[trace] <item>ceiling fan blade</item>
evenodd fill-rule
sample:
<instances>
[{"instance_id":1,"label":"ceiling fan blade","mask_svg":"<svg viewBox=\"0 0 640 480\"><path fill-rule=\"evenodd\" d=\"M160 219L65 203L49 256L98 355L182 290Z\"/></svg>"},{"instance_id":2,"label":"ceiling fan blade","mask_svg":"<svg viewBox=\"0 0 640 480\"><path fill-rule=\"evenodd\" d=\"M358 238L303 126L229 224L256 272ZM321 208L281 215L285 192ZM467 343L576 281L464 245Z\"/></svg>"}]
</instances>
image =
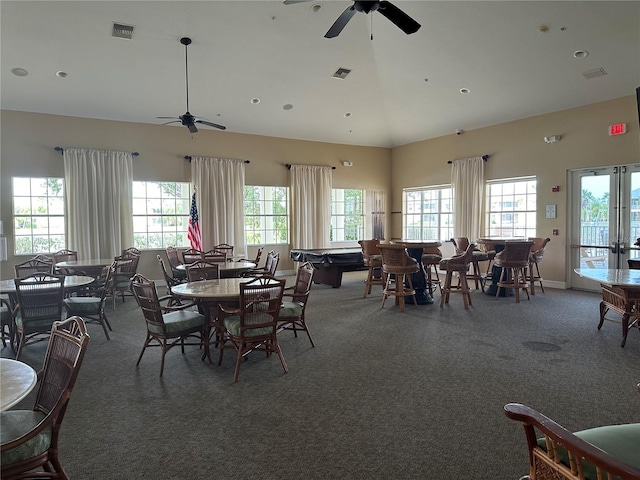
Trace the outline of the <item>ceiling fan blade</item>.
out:
<instances>
[{"instance_id":1,"label":"ceiling fan blade","mask_svg":"<svg viewBox=\"0 0 640 480\"><path fill-rule=\"evenodd\" d=\"M206 120L201 119L197 119L196 118L195 123L199 123L223 130L226 130L226 127Z\"/></svg>"},{"instance_id":2,"label":"ceiling fan blade","mask_svg":"<svg viewBox=\"0 0 640 480\"><path fill-rule=\"evenodd\" d=\"M383 0L380 4L378 11L379 12L407 34L411 34L414 33L420 29L421 25L408 15L390 2Z\"/></svg>"},{"instance_id":3,"label":"ceiling fan blade","mask_svg":"<svg viewBox=\"0 0 640 480\"><path fill-rule=\"evenodd\" d=\"M198 131L198 130L195 125L196 124L192 124L194 123L187 125L187 127L191 133L197 133Z\"/></svg>"},{"instance_id":4,"label":"ceiling fan blade","mask_svg":"<svg viewBox=\"0 0 640 480\"><path fill-rule=\"evenodd\" d=\"M168 124L177 123L181 123L181 121L177 119L175 119L175 120L159 124L155 125L157 126L168 125ZM161 117L164 118L175 118L173 117Z\"/></svg>"},{"instance_id":5,"label":"ceiling fan blade","mask_svg":"<svg viewBox=\"0 0 640 480\"><path fill-rule=\"evenodd\" d=\"M327 32L324 37L327 38L333 38L339 35L346 25L356 12L354 5L347 7L344 11L338 18Z\"/></svg>"},{"instance_id":6,"label":"ceiling fan blade","mask_svg":"<svg viewBox=\"0 0 640 480\"><path fill-rule=\"evenodd\" d=\"M174 116L160 116L155 118L160 119L172 119L179 120L179 118Z\"/></svg>"}]
</instances>

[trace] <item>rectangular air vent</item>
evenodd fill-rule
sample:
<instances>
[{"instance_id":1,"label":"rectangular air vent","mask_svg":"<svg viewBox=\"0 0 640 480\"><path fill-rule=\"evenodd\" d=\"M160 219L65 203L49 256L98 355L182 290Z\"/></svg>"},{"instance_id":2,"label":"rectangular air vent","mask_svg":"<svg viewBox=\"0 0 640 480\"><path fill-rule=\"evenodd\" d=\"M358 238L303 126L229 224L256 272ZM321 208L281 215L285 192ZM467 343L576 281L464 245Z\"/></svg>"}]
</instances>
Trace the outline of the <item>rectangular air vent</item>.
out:
<instances>
[{"instance_id":1,"label":"rectangular air vent","mask_svg":"<svg viewBox=\"0 0 640 480\"><path fill-rule=\"evenodd\" d=\"M347 76L351 71L350 69L342 68L337 68L339 69L331 76L334 78L341 79L345 79Z\"/></svg>"},{"instance_id":2,"label":"rectangular air vent","mask_svg":"<svg viewBox=\"0 0 640 480\"><path fill-rule=\"evenodd\" d=\"M601 67L599 68L593 69L582 73L583 77L586 79L591 79L607 75L607 72Z\"/></svg>"},{"instance_id":3,"label":"rectangular air vent","mask_svg":"<svg viewBox=\"0 0 640 480\"><path fill-rule=\"evenodd\" d=\"M114 37L128 39L132 39L134 28L134 26L116 23L114 21L112 29L112 36Z\"/></svg>"}]
</instances>

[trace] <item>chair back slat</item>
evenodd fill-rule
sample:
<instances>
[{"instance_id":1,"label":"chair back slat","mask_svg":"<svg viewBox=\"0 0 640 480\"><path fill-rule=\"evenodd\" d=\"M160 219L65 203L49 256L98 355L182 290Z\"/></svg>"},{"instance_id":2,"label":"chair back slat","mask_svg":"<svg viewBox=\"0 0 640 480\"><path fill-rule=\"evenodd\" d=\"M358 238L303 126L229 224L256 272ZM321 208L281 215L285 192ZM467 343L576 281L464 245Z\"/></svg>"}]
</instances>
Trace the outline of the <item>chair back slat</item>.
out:
<instances>
[{"instance_id":1,"label":"chair back slat","mask_svg":"<svg viewBox=\"0 0 640 480\"><path fill-rule=\"evenodd\" d=\"M198 261L186 266L187 281L192 282L206 280L215 280L220 278L219 271L219 263L214 263L207 261Z\"/></svg>"},{"instance_id":2,"label":"chair back slat","mask_svg":"<svg viewBox=\"0 0 640 480\"><path fill-rule=\"evenodd\" d=\"M47 257L40 255L20 264L16 264L14 267L15 278L23 278L36 273L45 273L52 274L54 264L52 260Z\"/></svg>"},{"instance_id":3,"label":"chair back slat","mask_svg":"<svg viewBox=\"0 0 640 480\"><path fill-rule=\"evenodd\" d=\"M202 260L207 262L224 263L227 261L227 253L224 251L218 251L217 248L203 253Z\"/></svg>"},{"instance_id":4,"label":"chair back slat","mask_svg":"<svg viewBox=\"0 0 640 480\"><path fill-rule=\"evenodd\" d=\"M167 259L172 270L176 269L179 265L183 263L180 259L178 250L174 247L170 246L166 248Z\"/></svg>"},{"instance_id":5,"label":"chair back slat","mask_svg":"<svg viewBox=\"0 0 640 480\"><path fill-rule=\"evenodd\" d=\"M200 250L190 248L184 251L182 255L183 255L183 260L185 264L189 264L193 263L197 261L203 260L204 256L204 252Z\"/></svg>"},{"instance_id":6,"label":"chair back slat","mask_svg":"<svg viewBox=\"0 0 640 480\"><path fill-rule=\"evenodd\" d=\"M280 310L285 283L286 281L268 277L260 277L246 283L241 283L240 288L240 303L241 307L240 318L240 328L241 336L249 330L267 327L270 331L269 335L275 335L276 331L277 322Z\"/></svg>"},{"instance_id":7,"label":"chair back slat","mask_svg":"<svg viewBox=\"0 0 640 480\"><path fill-rule=\"evenodd\" d=\"M26 331L29 331L30 324L34 324L46 320L57 321L62 318L64 291L64 275L57 275L41 273L37 273L27 277L14 279L15 285L21 324Z\"/></svg>"}]
</instances>

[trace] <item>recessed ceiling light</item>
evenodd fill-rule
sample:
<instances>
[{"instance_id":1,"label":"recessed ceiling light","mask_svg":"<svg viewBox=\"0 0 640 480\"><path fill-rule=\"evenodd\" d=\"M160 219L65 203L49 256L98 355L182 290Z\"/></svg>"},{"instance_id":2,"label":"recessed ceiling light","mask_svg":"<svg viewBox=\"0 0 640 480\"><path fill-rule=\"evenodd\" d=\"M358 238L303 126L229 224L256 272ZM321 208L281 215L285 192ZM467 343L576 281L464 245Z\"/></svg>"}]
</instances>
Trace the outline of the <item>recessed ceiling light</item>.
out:
<instances>
[{"instance_id":1,"label":"recessed ceiling light","mask_svg":"<svg viewBox=\"0 0 640 480\"><path fill-rule=\"evenodd\" d=\"M466 88L462 88L459 90L461 94L468 94L470 93L470 89Z\"/></svg>"},{"instance_id":2,"label":"recessed ceiling light","mask_svg":"<svg viewBox=\"0 0 640 480\"><path fill-rule=\"evenodd\" d=\"M286 104L281 107L285 110L289 110L293 109L293 105L291 104Z\"/></svg>"},{"instance_id":3,"label":"recessed ceiling light","mask_svg":"<svg viewBox=\"0 0 640 480\"><path fill-rule=\"evenodd\" d=\"M68 73L63 71L58 71L57 73L56 71L56 76L60 78L66 78L68 75Z\"/></svg>"},{"instance_id":4,"label":"recessed ceiling light","mask_svg":"<svg viewBox=\"0 0 640 480\"><path fill-rule=\"evenodd\" d=\"M28 75L28 71L25 69L20 67L16 67L10 70L14 75L18 76L23 77Z\"/></svg>"},{"instance_id":5,"label":"recessed ceiling light","mask_svg":"<svg viewBox=\"0 0 640 480\"><path fill-rule=\"evenodd\" d=\"M578 50L574 52L573 55L576 58L584 58L588 57L589 53L588 51L584 50Z\"/></svg>"},{"instance_id":6,"label":"recessed ceiling light","mask_svg":"<svg viewBox=\"0 0 640 480\"><path fill-rule=\"evenodd\" d=\"M250 100L250 103L254 104L258 104L260 103L260 99L256 97L255 97Z\"/></svg>"},{"instance_id":7,"label":"recessed ceiling light","mask_svg":"<svg viewBox=\"0 0 640 480\"><path fill-rule=\"evenodd\" d=\"M345 118L347 118L351 116L352 115L351 112L346 112L344 115Z\"/></svg>"}]
</instances>

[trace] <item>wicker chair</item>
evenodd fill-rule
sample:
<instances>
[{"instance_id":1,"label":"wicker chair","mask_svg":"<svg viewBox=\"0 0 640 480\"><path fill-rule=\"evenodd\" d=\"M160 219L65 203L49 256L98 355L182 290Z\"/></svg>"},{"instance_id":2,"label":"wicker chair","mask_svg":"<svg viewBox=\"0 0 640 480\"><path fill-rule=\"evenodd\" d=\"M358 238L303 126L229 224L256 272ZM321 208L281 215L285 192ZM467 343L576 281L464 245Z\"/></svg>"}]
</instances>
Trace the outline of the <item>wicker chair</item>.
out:
<instances>
[{"instance_id":1,"label":"wicker chair","mask_svg":"<svg viewBox=\"0 0 640 480\"><path fill-rule=\"evenodd\" d=\"M204 252L200 250L190 248L182 252L184 264L189 264L193 263L197 261L203 260Z\"/></svg>"},{"instance_id":2,"label":"wicker chair","mask_svg":"<svg viewBox=\"0 0 640 480\"><path fill-rule=\"evenodd\" d=\"M521 478L533 480L592 480L601 479L636 480L640 479L640 423L603 426L572 433L546 416L527 406L521 404L511 403L504 406L505 414L508 418L523 423L529 456L530 470L529 475Z\"/></svg>"},{"instance_id":3,"label":"wicker chair","mask_svg":"<svg viewBox=\"0 0 640 480\"><path fill-rule=\"evenodd\" d=\"M165 250L169 265L171 269L171 275L176 283L181 283L186 281L186 271L177 268L184 262L180 258L178 250L174 247L169 246Z\"/></svg>"},{"instance_id":4,"label":"wicker chair","mask_svg":"<svg viewBox=\"0 0 640 480\"><path fill-rule=\"evenodd\" d=\"M293 331L296 337L299 330L306 332L313 348L316 347L306 324L305 315L306 308L313 281L313 277L315 269L311 263L307 262L299 266L297 270L295 285L284 289L283 300L278 320L277 334L285 330Z\"/></svg>"},{"instance_id":5,"label":"wicker chair","mask_svg":"<svg viewBox=\"0 0 640 480\"><path fill-rule=\"evenodd\" d=\"M186 265L187 282L192 282L206 280L216 280L220 278L220 274L219 263L216 263L208 261L201 261Z\"/></svg>"},{"instance_id":6,"label":"wicker chair","mask_svg":"<svg viewBox=\"0 0 640 480\"><path fill-rule=\"evenodd\" d=\"M33 410L10 410L2 412L1 477L6 480L22 478L68 478L58 458L59 446L59 434L68 404L90 339L83 321L80 317L72 317L62 322L56 322L52 325L50 338L42 370L37 374L40 381Z\"/></svg>"},{"instance_id":7,"label":"wicker chair","mask_svg":"<svg viewBox=\"0 0 640 480\"><path fill-rule=\"evenodd\" d=\"M238 261L244 261L254 263L257 267L259 264L264 248L265 247L258 247L256 255L257 256L253 259L249 259L243 258Z\"/></svg>"},{"instance_id":8,"label":"wicker chair","mask_svg":"<svg viewBox=\"0 0 640 480\"><path fill-rule=\"evenodd\" d=\"M382 271L386 277L381 308L383 308L386 300L389 296L395 296L395 302L399 307L402 313L405 309L405 297L412 297L414 304L418 306L412 281L412 275L420 270L417 261L408 255L405 245L393 244L379 244L378 247L380 249L382 257ZM392 285L392 276L396 278Z\"/></svg>"},{"instance_id":9,"label":"wicker chair","mask_svg":"<svg viewBox=\"0 0 640 480\"><path fill-rule=\"evenodd\" d=\"M475 290L481 289L484 293L484 277L481 273L479 265L479 262L490 261L489 254L476 248L473 251L472 258L470 263L472 267L472 274L467 273L467 279L475 281ZM467 249L470 243L468 237L455 237L450 239L455 248L456 255L462 255Z\"/></svg>"},{"instance_id":10,"label":"wicker chair","mask_svg":"<svg viewBox=\"0 0 640 480\"><path fill-rule=\"evenodd\" d=\"M253 269L243 272L242 277L252 277L264 275L271 276L275 276L279 262L279 253L276 253L273 249L267 253L266 261L263 268L259 268Z\"/></svg>"},{"instance_id":11,"label":"wicker chair","mask_svg":"<svg viewBox=\"0 0 640 480\"><path fill-rule=\"evenodd\" d=\"M18 264L14 265L15 278L23 278L31 275L37 273L53 273L53 269L54 265L52 260L47 261L41 257L44 257L39 255L39 259L35 257L25 262Z\"/></svg>"},{"instance_id":12,"label":"wicker chair","mask_svg":"<svg viewBox=\"0 0 640 480\"><path fill-rule=\"evenodd\" d=\"M64 292L64 275L56 275L48 273L36 273L27 277L14 279L16 288L17 308L15 315L15 338L17 343L16 358L18 360L23 348L28 344L48 339L54 322L62 320Z\"/></svg>"},{"instance_id":13,"label":"wicker chair","mask_svg":"<svg viewBox=\"0 0 640 480\"><path fill-rule=\"evenodd\" d=\"M501 269L499 280L497 284L496 297L500 296L500 288L515 289L516 304L520 302L520 290L524 290L530 300L529 290L530 284L527 273L533 241L509 241L505 243L505 248L497 254L494 260L494 265Z\"/></svg>"},{"instance_id":14,"label":"wicker chair","mask_svg":"<svg viewBox=\"0 0 640 480\"><path fill-rule=\"evenodd\" d=\"M108 293L111 291L115 275L116 264L115 262L107 268L104 283L95 287L89 286L84 290L84 296L72 296L65 298L63 303L67 313L67 317L77 316L81 316L85 321L90 320L102 326L107 340L110 340L108 331L112 329L104 311L104 307Z\"/></svg>"},{"instance_id":15,"label":"wicker chair","mask_svg":"<svg viewBox=\"0 0 640 480\"><path fill-rule=\"evenodd\" d=\"M147 331L145 342L136 364L138 366L146 349L150 346L160 347L162 351L160 377L163 373L166 353L174 346L180 345L183 355L185 345L205 346L208 356L208 341L206 341L206 320L205 315L187 308L193 307L195 303L189 303L178 306L162 305L162 302L173 300L171 296L167 296L159 298L157 294L155 283L140 274L136 274L132 280L133 291L146 321ZM198 339L198 343L188 343L184 340L193 336Z\"/></svg>"},{"instance_id":16,"label":"wicker chair","mask_svg":"<svg viewBox=\"0 0 640 480\"><path fill-rule=\"evenodd\" d=\"M367 277L364 281L365 286L363 298L368 296L371 292L373 285L381 285L384 289L385 279L382 270L382 255L377 245L381 242L377 239L373 239L371 240L362 240L358 241L362 249L364 264L368 269Z\"/></svg>"},{"instance_id":17,"label":"wicker chair","mask_svg":"<svg viewBox=\"0 0 640 480\"><path fill-rule=\"evenodd\" d=\"M130 254L132 255L136 255L140 256L142 252L138 249L134 247L130 247L126 249L123 249L122 251L122 255L126 255Z\"/></svg>"},{"instance_id":18,"label":"wicker chair","mask_svg":"<svg viewBox=\"0 0 640 480\"><path fill-rule=\"evenodd\" d=\"M473 252L476 247L475 243L470 243L464 253L448 258L442 259L439 264L439 269L446 272L445 281L442 291L440 306L444 308L444 305L449 303L450 293L458 293L462 294L464 306L467 310L472 303L472 301L467 279L467 273L473 256ZM458 275L458 285L453 285L453 279L454 273Z\"/></svg>"},{"instance_id":19,"label":"wicker chair","mask_svg":"<svg viewBox=\"0 0 640 480\"><path fill-rule=\"evenodd\" d=\"M535 295L535 282L539 282L541 290L544 294L543 281L539 269L539 264L542 263L545 248L551 238L532 237L527 239L534 242L531 250L528 267L531 295Z\"/></svg>"},{"instance_id":20,"label":"wicker chair","mask_svg":"<svg viewBox=\"0 0 640 480\"><path fill-rule=\"evenodd\" d=\"M121 295L123 303L125 302L125 295L133 295L131 278L137 273L137 270L140 256L130 252L117 257L115 257L116 269L111 290L111 294L113 298L113 307L115 310L116 302L116 298L118 293Z\"/></svg>"},{"instance_id":21,"label":"wicker chair","mask_svg":"<svg viewBox=\"0 0 640 480\"><path fill-rule=\"evenodd\" d=\"M234 246L224 243L222 243L215 246L214 246L213 250L218 252L220 253L224 253L230 261L234 251Z\"/></svg>"},{"instance_id":22,"label":"wicker chair","mask_svg":"<svg viewBox=\"0 0 640 480\"><path fill-rule=\"evenodd\" d=\"M285 373L289 372L277 338L277 328L285 281L268 276L262 276L245 283L240 283L240 308L228 308L220 305L218 315L219 322L222 327L219 349L219 357L218 366L222 362L225 349L233 347L236 351L236 363L234 377L234 382L238 382L240 367L243 358L251 352L256 350L265 351L268 358L272 352L277 354Z\"/></svg>"},{"instance_id":23,"label":"wicker chair","mask_svg":"<svg viewBox=\"0 0 640 480\"><path fill-rule=\"evenodd\" d=\"M442 287L438 271L438 266L442 258L442 253L439 247L425 247L423 250L422 260L427 276L427 287L431 296L437 288L439 288L442 294Z\"/></svg>"},{"instance_id":24,"label":"wicker chair","mask_svg":"<svg viewBox=\"0 0 640 480\"><path fill-rule=\"evenodd\" d=\"M203 253L203 256L202 260L207 262L218 263L225 263L227 260L227 256L226 252L222 251L218 251L217 249L213 249Z\"/></svg>"},{"instance_id":25,"label":"wicker chair","mask_svg":"<svg viewBox=\"0 0 640 480\"><path fill-rule=\"evenodd\" d=\"M63 249L53 253L53 260L54 264L61 262L74 261L78 261L78 252L66 249ZM77 273L72 269L57 269L54 265L54 270L58 273L68 275L73 275Z\"/></svg>"}]
</instances>

